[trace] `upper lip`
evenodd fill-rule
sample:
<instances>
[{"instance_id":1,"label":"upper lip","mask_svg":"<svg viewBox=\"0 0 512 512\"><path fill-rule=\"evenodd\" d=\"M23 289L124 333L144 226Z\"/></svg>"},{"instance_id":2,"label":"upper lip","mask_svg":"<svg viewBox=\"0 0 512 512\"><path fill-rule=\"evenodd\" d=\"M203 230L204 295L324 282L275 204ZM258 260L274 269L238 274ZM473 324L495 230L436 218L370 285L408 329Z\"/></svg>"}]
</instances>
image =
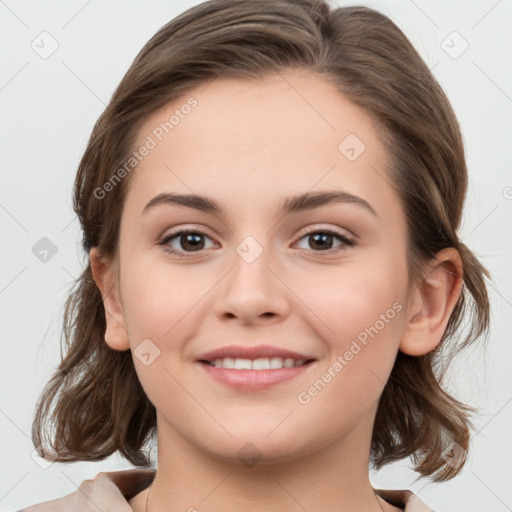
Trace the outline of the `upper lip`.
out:
<instances>
[{"instance_id":1,"label":"upper lip","mask_svg":"<svg viewBox=\"0 0 512 512\"><path fill-rule=\"evenodd\" d=\"M230 345L201 354L196 360L199 361L213 361L217 359L231 358L256 359L263 358L280 357L284 359L289 358L296 360L301 360L305 361L314 359L313 357L293 351L270 345L247 346L239 345Z\"/></svg>"}]
</instances>

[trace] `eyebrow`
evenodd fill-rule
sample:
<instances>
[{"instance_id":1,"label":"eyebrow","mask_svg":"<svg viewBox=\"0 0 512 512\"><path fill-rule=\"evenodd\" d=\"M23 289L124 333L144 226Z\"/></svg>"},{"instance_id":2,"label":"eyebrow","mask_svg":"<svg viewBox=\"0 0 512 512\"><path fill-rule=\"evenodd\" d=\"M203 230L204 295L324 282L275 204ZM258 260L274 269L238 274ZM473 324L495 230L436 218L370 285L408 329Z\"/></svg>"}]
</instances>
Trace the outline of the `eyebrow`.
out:
<instances>
[{"instance_id":1,"label":"eyebrow","mask_svg":"<svg viewBox=\"0 0 512 512\"><path fill-rule=\"evenodd\" d=\"M375 216L379 217L374 209L367 201L362 198L341 190L321 191L313 193L307 192L296 196L292 196L285 198L280 207L280 212L284 214L295 213L309 210L333 203L350 203L360 206ZM181 194L168 192L166 193L161 193L154 197L147 203L142 212L142 215L146 214L151 210L160 205L179 205L196 209L203 212L222 216L226 215L219 203L208 197L195 194Z\"/></svg>"}]
</instances>

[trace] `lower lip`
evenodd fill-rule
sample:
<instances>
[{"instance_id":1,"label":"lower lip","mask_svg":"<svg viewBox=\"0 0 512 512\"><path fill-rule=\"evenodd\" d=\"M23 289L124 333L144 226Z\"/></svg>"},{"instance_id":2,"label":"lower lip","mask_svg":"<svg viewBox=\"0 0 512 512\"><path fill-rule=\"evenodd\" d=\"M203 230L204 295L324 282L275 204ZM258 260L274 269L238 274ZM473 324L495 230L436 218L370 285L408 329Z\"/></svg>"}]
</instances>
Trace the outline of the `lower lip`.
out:
<instances>
[{"instance_id":1,"label":"lower lip","mask_svg":"<svg viewBox=\"0 0 512 512\"><path fill-rule=\"evenodd\" d=\"M199 364L217 381L234 388L247 391L260 390L267 389L282 382L289 380L300 375L309 369L315 361L311 361L300 366L294 367L284 367L279 369L265 370L251 370L243 369L241 370L218 367L213 366L207 363L200 362Z\"/></svg>"}]
</instances>

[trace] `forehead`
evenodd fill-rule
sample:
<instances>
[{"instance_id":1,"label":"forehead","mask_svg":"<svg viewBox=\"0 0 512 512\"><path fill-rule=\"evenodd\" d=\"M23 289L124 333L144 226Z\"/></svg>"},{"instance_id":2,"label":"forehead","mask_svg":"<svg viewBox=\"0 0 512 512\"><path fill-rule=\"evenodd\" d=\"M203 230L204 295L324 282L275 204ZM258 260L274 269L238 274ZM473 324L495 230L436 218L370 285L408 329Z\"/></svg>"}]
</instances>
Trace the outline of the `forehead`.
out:
<instances>
[{"instance_id":1,"label":"forehead","mask_svg":"<svg viewBox=\"0 0 512 512\"><path fill-rule=\"evenodd\" d=\"M300 71L291 71L254 80L220 79L196 87L150 116L139 130L136 149L150 142L151 148L135 168L127 198L130 203L136 202L139 214L146 201L165 190L213 196L239 205L259 204L275 195L280 196L312 190L343 186L353 193L371 198L376 184L380 187L380 195L393 199L393 190L382 191L387 184L383 177L387 156L375 129L376 120L348 100L326 78Z\"/></svg>"}]
</instances>

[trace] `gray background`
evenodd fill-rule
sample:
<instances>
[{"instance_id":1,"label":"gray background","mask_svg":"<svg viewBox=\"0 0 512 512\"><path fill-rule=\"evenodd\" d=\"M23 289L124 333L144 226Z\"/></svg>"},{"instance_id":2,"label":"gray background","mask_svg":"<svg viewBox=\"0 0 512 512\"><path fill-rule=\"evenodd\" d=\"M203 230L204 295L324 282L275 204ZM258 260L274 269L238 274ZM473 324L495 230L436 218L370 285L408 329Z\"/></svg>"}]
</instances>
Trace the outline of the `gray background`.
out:
<instances>
[{"instance_id":1,"label":"gray background","mask_svg":"<svg viewBox=\"0 0 512 512\"><path fill-rule=\"evenodd\" d=\"M92 128L122 76L143 44L166 22L196 2L84 0L0 1L0 47L2 67L0 78L1 137L0 210L1 249L0 300L0 462L0 510L8 511L73 492L81 482L102 470L129 468L129 464L116 457L97 463L51 464L48 468L32 457L33 448L30 438L32 416L39 393L59 361L59 338L64 300L74 278L78 276L85 260L81 251L79 227L71 207L71 190L77 167ZM466 146L470 183L461 236L495 276L490 292L493 310L491 333L486 351L478 349L459 358L449 375L447 387L464 401L480 409L469 462L460 476L440 485L417 479L406 462L390 466L371 476L374 487L411 488L436 511L512 511L511 429L512 425L512 348L509 321L512 314L512 286L510 258L512 246L512 128L511 32L512 8L511 0L453 1L404 0L383 2L351 2L375 7L391 17L407 34L443 86L459 118ZM32 250L46 236L56 248L42 261Z\"/></svg>"}]
</instances>

